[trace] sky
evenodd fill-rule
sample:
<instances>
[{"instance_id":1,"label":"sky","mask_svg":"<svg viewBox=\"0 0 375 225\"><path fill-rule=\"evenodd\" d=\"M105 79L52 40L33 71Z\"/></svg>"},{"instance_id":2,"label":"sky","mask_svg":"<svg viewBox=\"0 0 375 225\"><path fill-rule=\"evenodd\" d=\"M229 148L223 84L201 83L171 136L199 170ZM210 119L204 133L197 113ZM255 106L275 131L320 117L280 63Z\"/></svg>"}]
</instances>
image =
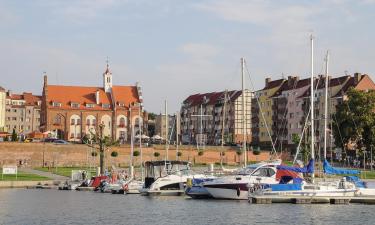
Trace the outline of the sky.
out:
<instances>
[{"instance_id":1,"label":"sky","mask_svg":"<svg viewBox=\"0 0 375 225\"><path fill-rule=\"evenodd\" d=\"M143 89L144 104L147 111L158 113L163 111L164 100L168 100L169 112L176 112L180 107L183 100L192 94L218 91L228 89L241 89L241 75L240 58L244 57L246 61L246 89L255 90L263 88L266 78L279 79L290 75L304 77L308 77L310 73L310 34L314 34L315 40L314 56L315 61L314 68L316 74L324 74L324 55L328 49L330 53L329 71L333 77L358 72L370 74L374 80L375 70L375 0L281 0L275 1L259 0L31 0L0 0L0 86L15 93L24 92L42 93L43 73L47 73L49 84L92 86L102 86L102 77L108 57L115 85L133 85L138 81Z\"/></svg>"}]
</instances>

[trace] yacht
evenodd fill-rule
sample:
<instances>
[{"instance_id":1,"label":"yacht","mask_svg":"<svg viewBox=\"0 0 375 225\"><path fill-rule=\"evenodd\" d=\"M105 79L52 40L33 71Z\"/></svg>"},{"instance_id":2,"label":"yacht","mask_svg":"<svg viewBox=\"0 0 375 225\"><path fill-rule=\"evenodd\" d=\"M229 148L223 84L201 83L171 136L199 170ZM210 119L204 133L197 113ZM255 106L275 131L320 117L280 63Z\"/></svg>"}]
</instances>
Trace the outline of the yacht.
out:
<instances>
[{"instance_id":1,"label":"yacht","mask_svg":"<svg viewBox=\"0 0 375 225\"><path fill-rule=\"evenodd\" d=\"M145 181L143 186L139 192L143 195L184 195L186 184L188 178L204 178L207 176L200 174L194 174L190 169L190 163L185 161L173 161L164 160L160 161L149 161L145 162Z\"/></svg>"},{"instance_id":2,"label":"yacht","mask_svg":"<svg viewBox=\"0 0 375 225\"><path fill-rule=\"evenodd\" d=\"M248 200L248 185L253 183L264 184L277 184L278 182L276 178L276 166L281 164L281 160L275 160L277 161L263 162L258 164L254 164L247 167L241 170L235 175L227 176L215 179L211 181L204 182L203 186L213 198L218 199L229 199Z\"/></svg>"}]
</instances>

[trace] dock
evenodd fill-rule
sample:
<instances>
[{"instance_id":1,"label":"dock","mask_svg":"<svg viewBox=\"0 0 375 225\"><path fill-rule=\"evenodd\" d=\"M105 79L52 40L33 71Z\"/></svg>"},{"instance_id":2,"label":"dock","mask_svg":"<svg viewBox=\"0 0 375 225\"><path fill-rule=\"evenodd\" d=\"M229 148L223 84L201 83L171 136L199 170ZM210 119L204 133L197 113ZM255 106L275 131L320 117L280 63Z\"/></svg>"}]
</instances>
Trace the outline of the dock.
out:
<instances>
[{"instance_id":1,"label":"dock","mask_svg":"<svg viewBox=\"0 0 375 225\"><path fill-rule=\"evenodd\" d=\"M257 197L253 197L249 198L249 203L256 204L264 204L281 203L304 204L348 204L352 203L361 204L375 204L375 197L358 196L350 197L312 197L304 196L306 197L298 196L299 197L293 196L259 196Z\"/></svg>"}]
</instances>

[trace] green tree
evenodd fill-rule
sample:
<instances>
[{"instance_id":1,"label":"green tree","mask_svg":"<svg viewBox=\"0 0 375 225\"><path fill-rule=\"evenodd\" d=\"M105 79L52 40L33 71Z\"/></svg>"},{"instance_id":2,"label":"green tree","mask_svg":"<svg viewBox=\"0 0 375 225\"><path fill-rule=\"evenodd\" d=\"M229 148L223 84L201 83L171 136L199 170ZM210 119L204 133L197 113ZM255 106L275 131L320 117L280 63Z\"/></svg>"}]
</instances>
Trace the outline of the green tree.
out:
<instances>
[{"instance_id":1,"label":"green tree","mask_svg":"<svg viewBox=\"0 0 375 225\"><path fill-rule=\"evenodd\" d=\"M97 127L99 128L97 132L95 133L94 133L90 131L91 135L91 138L90 138L84 143L91 147L95 148L99 150L99 157L100 171L103 175L103 173L105 169L105 155L104 157L105 150L109 149L112 146L118 146L120 142L116 141L113 141L110 136L105 136L103 133L105 126L104 124L101 124Z\"/></svg>"},{"instance_id":2,"label":"green tree","mask_svg":"<svg viewBox=\"0 0 375 225\"><path fill-rule=\"evenodd\" d=\"M375 91L371 90L367 92L350 89L347 93L347 100L337 106L337 111L334 117L333 131L336 146L340 146L346 151L348 144L354 144L360 151L365 148L370 150L370 146L375 144L375 115L374 111L375 107Z\"/></svg>"},{"instance_id":3,"label":"green tree","mask_svg":"<svg viewBox=\"0 0 375 225\"><path fill-rule=\"evenodd\" d=\"M148 120L155 120L156 118L156 114L151 112L149 112L148 115Z\"/></svg>"},{"instance_id":4,"label":"green tree","mask_svg":"<svg viewBox=\"0 0 375 225\"><path fill-rule=\"evenodd\" d=\"M18 136L14 128L13 130L11 138L11 141L16 142L14 141L18 141Z\"/></svg>"},{"instance_id":5,"label":"green tree","mask_svg":"<svg viewBox=\"0 0 375 225\"><path fill-rule=\"evenodd\" d=\"M160 155L160 153L158 152L154 152L153 156L154 154L154 157L158 158Z\"/></svg>"}]
</instances>

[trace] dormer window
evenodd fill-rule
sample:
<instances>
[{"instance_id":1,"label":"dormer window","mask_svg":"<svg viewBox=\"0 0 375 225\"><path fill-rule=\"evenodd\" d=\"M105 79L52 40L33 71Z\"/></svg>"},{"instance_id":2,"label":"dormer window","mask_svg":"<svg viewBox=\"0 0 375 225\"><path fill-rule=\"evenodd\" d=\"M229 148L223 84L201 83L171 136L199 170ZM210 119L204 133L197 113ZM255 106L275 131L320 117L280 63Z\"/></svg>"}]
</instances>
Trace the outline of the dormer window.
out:
<instances>
[{"instance_id":1,"label":"dormer window","mask_svg":"<svg viewBox=\"0 0 375 225\"><path fill-rule=\"evenodd\" d=\"M86 103L86 108L94 108L95 106L95 104L90 103Z\"/></svg>"},{"instance_id":2,"label":"dormer window","mask_svg":"<svg viewBox=\"0 0 375 225\"><path fill-rule=\"evenodd\" d=\"M55 107L61 107L61 103L59 102L52 102L52 106Z\"/></svg>"},{"instance_id":3,"label":"dormer window","mask_svg":"<svg viewBox=\"0 0 375 225\"><path fill-rule=\"evenodd\" d=\"M109 109L110 108L110 104L107 104L103 103L102 105L102 109L103 108Z\"/></svg>"},{"instance_id":4,"label":"dormer window","mask_svg":"<svg viewBox=\"0 0 375 225\"><path fill-rule=\"evenodd\" d=\"M118 102L118 106L121 107L125 107L125 104L122 102Z\"/></svg>"},{"instance_id":5,"label":"dormer window","mask_svg":"<svg viewBox=\"0 0 375 225\"><path fill-rule=\"evenodd\" d=\"M80 106L80 104L78 103L72 102L71 105L72 108L79 108Z\"/></svg>"}]
</instances>

